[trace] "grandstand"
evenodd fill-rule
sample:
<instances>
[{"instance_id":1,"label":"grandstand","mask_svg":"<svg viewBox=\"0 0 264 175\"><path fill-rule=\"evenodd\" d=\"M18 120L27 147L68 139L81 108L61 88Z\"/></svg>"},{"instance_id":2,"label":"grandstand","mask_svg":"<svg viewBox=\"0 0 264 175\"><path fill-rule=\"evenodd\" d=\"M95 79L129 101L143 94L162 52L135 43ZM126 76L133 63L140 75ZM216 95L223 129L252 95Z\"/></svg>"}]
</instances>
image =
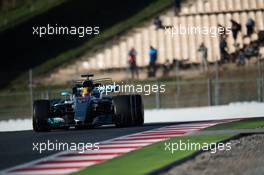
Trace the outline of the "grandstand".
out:
<instances>
[{"instance_id":1,"label":"grandstand","mask_svg":"<svg viewBox=\"0 0 264 175\"><path fill-rule=\"evenodd\" d=\"M138 66L143 67L148 66L148 50L150 45L151 45L158 49L158 63L164 63L167 58L171 61L175 58L181 60L187 60L193 63L199 63L198 48L203 41L208 49L208 61L213 62L220 59L219 46L219 37L213 37L209 35L175 35L172 37L165 33L164 29L155 30L152 21L148 21L141 27L132 29L114 41L112 45L109 45L102 49L92 55L84 55L73 64L63 67L57 69L46 78L44 82L52 82L61 83L68 81L82 73L99 71L113 69L125 69L127 66L127 54L130 48L134 47L138 53L137 58ZM176 27L180 25L184 26L209 27L215 27L219 24L225 27L231 27L230 19L234 19L242 25L242 32L239 33L237 41L241 48L246 42L257 40L257 32L264 29L264 0L188 0L185 1L178 16L174 16L173 10L169 9L160 16L165 26L172 26ZM246 21L250 16L256 23L256 33L249 38L245 38L242 36L246 35ZM230 53L235 51L234 40L230 34L227 38L227 42ZM261 49L262 55L264 55L263 48Z\"/></svg>"}]
</instances>

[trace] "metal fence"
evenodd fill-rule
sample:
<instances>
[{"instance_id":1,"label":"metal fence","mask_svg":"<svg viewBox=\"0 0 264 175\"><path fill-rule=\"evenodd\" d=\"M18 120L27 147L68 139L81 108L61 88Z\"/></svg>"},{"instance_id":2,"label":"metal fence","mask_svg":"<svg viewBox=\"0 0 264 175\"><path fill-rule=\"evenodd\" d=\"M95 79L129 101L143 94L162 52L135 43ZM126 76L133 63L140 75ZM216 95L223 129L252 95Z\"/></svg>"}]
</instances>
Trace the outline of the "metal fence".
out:
<instances>
[{"instance_id":1,"label":"metal fence","mask_svg":"<svg viewBox=\"0 0 264 175\"><path fill-rule=\"evenodd\" d=\"M210 79L203 81L182 81L156 82L152 84L164 84L166 91L163 93L156 92L149 95L142 95L144 103L145 109L162 108L172 108L195 107L200 106L221 105L228 104L234 102L256 101L263 102L264 100L264 79L258 79L239 80L238 79L230 80L210 80ZM32 106L32 100L37 99L46 99L61 98L60 94L61 90L56 90L48 91L50 90L36 91L35 92L33 88L33 93L27 92L17 92L0 94L0 120L8 119L13 118L22 118L31 116Z\"/></svg>"},{"instance_id":2,"label":"metal fence","mask_svg":"<svg viewBox=\"0 0 264 175\"><path fill-rule=\"evenodd\" d=\"M202 106L223 105L235 102L256 101L263 102L264 98L264 93L263 89L264 85L264 81L259 79L251 80L221 80L217 81L213 80L201 81L197 81L170 83L166 83L166 93L158 93L147 96L143 96L145 108L174 108L193 107Z\"/></svg>"},{"instance_id":3,"label":"metal fence","mask_svg":"<svg viewBox=\"0 0 264 175\"><path fill-rule=\"evenodd\" d=\"M34 89L32 94L31 95L30 91L26 92L18 92L6 93L0 94L0 120L8 119L13 118L23 118L30 117L32 112L32 101L36 99L46 99L61 98L60 95L60 91L54 90L56 91L47 91L49 90L41 91L34 91Z\"/></svg>"}]
</instances>

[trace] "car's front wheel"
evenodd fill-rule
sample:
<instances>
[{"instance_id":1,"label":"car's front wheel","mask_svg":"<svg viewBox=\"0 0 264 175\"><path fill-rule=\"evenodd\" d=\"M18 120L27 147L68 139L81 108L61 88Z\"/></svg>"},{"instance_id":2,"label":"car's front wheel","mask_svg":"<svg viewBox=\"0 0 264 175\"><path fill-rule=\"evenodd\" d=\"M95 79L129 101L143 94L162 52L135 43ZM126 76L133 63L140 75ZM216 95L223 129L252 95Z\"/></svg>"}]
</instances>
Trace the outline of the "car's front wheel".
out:
<instances>
[{"instance_id":1,"label":"car's front wheel","mask_svg":"<svg viewBox=\"0 0 264 175\"><path fill-rule=\"evenodd\" d=\"M33 129L35 132L39 132L50 131L51 129L48 123L48 119L50 115L50 104L49 100L35 100L33 106L33 117L32 121L33 125Z\"/></svg>"}]
</instances>

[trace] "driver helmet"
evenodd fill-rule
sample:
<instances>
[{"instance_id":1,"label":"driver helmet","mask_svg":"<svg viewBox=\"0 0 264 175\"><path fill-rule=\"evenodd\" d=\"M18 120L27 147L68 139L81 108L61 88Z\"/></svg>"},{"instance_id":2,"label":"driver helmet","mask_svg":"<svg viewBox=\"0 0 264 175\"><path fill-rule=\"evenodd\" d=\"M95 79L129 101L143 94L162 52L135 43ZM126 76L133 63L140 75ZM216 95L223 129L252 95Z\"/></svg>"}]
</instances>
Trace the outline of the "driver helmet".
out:
<instances>
[{"instance_id":1,"label":"driver helmet","mask_svg":"<svg viewBox=\"0 0 264 175\"><path fill-rule=\"evenodd\" d=\"M91 80L84 80L82 83L83 88L82 91L82 96L88 96L92 90L93 88L93 81Z\"/></svg>"}]
</instances>

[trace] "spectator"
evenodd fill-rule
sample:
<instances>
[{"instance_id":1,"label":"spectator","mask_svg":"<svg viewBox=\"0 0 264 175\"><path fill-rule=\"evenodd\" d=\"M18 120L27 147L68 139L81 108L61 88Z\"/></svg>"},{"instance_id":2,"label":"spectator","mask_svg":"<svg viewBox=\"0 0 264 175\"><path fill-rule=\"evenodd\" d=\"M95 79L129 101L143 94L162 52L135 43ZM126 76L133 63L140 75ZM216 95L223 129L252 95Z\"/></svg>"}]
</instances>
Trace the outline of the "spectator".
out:
<instances>
[{"instance_id":1,"label":"spectator","mask_svg":"<svg viewBox=\"0 0 264 175\"><path fill-rule=\"evenodd\" d=\"M249 37L253 34L255 25L255 21L251 18L248 18L247 23L246 21L247 35Z\"/></svg>"},{"instance_id":2,"label":"spectator","mask_svg":"<svg viewBox=\"0 0 264 175\"><path fill-rule=\"evenodd\" d=\"M133 47L129 52L128 54L129 60L128 59L131 74L131 78L134 79L135 76L133 75L136 74L138 80L139 76L138 71L138 69L136 61L136 57L137 53L135 49Z\"/></svg>"},{"instance_id":3,"label":"spectator","mask_svg":"<svg viewBox=\"0 0 264 175\"><path fill-rule=\"evenodd\" d=\"M223 25L219 24L217 24L217 27L222 29L223 31L219 34L220 40L222 38L226 38L226 29Z\"/></svg>"},{"instance_id":4,"label":"spectator","mask_svg":"<svg viewBox=\"0 0 264 175\"><path fill-rule=\"evenodd\" d=\"M240 30L241 32L241 25L234 20L232 19L230 20L232 24L231 27L232 35L235 42L236 43L238 33L239 33Z\"/></svg>"},{"instance_id":5,"label":"spectator","mask_svg":"<svg viewBox=\"0 0 264 175\"><path fill-rule=\"evenodd\" d=\"M243 51L243 49L240 49L238 57L238 61L237 65L240 66L241 65L245 65L245 61L246 57Z\"/></svg>"},{"instance_id":6,"label":"spectator","mask_svg":"<svg viewBox=\"0 0 264 175\"><path fill-rule=\"evenodd\" d=\"M204 44L205 43L201 43L201 44L198 49L198 52L200 52L200 63L202 70L207 70L208 69L207 62L207 49Z\"/></svg>"},{"instance_id":7,"label":"spectator","mask_svg":"<svg viewBox=\"0 0 264 175\"><path fill-rule=\"evenodd\" d=\"M158 15L157 18L156 16L153 23L155 26L155 28L156 30L160 29L164 29L164 27L160 18L159 17Z\"/></svg>"},{"instance_id":8,"label":"spectator","mask_svg":"<svg viewBox=\"0 0 264 175\"><path fill-rule=\"evenodd\" d=\"M178 59L174 58L173 58L171 66L171 69L179 69L181 66L180 61Z\"/></svg>"},{"instance_id":9,"label":"spectator","mask_svg":"<svg viewBox=\"0 0 264 175\"><path fill-rule=\"evenodd\" d=\"M220 57L221 62L222 62L224 63L229 61L228 59L228 57L227 48L228 50L227 45L226 39L225 37L221 37L220 40L219 46L220 50L220 55L221 59Z\"/></svg>"},{"instance_id":10,"label":"spectator","mask_svg":"<svg viewBox=\"0 0 264 175\"><path fill-rule=\"evenodd\" d=\"M172 65L169 60L170 59L166 59L165 63L163 65L163 76L166 76L164 77L168 76L171 69Z\"/></svg>"},{"instance_id":11,"label":"spectator","mask_svg":"<svg viewBox=\"0 0 264 175\"><path fill-rule=\"evenodd\" d=\"M259 44L259 46L264 46L264 30L262 30L258 32L258 41L257 41Z\"/></svg>"},{"instance_id":12,"label":"spectator","mask_svg":"<svg viewBox=\"0 0 264 175\"><path fill-rule=\"evenodd\" d=\"M172 0L173 2L174 14L176 17L179 13L181 8L181 0Z\"/></svg>"},{"instance_id":13,"label":"spectator","mask_svg":"<svg viewBox=\"0 0 264 175\"><path fill-rule=\"evenodd\" d=\"M151 77L155 77L156 75L156 69L157 53L157 49L153 48L155 47L150 46L149 55L150 60L149 61L148 76Z\"/></svg>"},{"instance_id":14,"label":"spectator","mask_svg":"<svg viewBox=\"0 0 264 175\"><path fill-rule=\"evenodd\" d=\"M246 58L250 59L250 58L255 56L256 58L259 54L259 48L257 43L256 42L252 42L252 43L245 46L244 53L246 57Z\"/></svg>"}]
</instances>

